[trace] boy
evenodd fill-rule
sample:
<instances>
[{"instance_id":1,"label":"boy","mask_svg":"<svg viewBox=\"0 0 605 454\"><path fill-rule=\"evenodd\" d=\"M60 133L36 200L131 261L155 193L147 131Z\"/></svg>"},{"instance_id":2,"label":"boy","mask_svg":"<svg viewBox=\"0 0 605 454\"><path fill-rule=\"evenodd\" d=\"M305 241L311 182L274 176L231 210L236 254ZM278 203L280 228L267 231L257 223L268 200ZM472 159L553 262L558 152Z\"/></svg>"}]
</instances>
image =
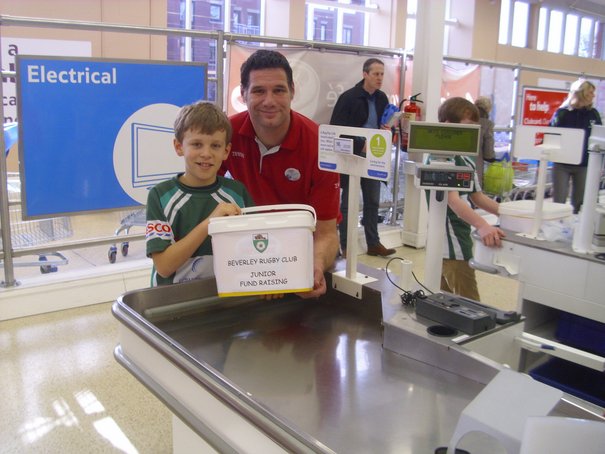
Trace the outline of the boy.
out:
<instances>
[{"instance_id":1,"label":"boy","mask_svg":"<svg viewBox=\"0 0 605 454\"><path fill-rule=\"evenodd\" d=\"M213 217L237 215L242 213L240 207L253 206L253 200L242 183L216 175L223 161L227 159L231 148L231 125L226 115L215 105L209 102L198 102L181 108L174 125L174 148L178 156L183 156L185 163L185 171L168 180L158 184L150 190L147 202L146 251L153 260L152 286L184 282L213 275L212 247L208 232L209 219Z\"/></svg>"},{"instance_id":2,"label":"boy","mask_svg":"<svg viewBox=\"0 0 605 454\"><path fill-rule=\"evenodd\" d=\"M471 236L471 225L475 228L485 245L491 247L500 247L505 234L500 228L491 225L476 212L471 207L458 191L448 191L448 206L446 218L444 253L441 283L441 290L466 297L476 301L480 300L474 269L469 266L468 262L472 257L473 242ZM454 97L443 102L438 111L439 122L475 124L479 122L479 113L477 107L469 101L460 97ZM475 176L474 189L468 196L474 205L490 213L498 215L499 204L482 193L476 173ZM474 169L474 162L467 157L455 156L455 165L465 165Z\"/></svg>"}]
</instances>

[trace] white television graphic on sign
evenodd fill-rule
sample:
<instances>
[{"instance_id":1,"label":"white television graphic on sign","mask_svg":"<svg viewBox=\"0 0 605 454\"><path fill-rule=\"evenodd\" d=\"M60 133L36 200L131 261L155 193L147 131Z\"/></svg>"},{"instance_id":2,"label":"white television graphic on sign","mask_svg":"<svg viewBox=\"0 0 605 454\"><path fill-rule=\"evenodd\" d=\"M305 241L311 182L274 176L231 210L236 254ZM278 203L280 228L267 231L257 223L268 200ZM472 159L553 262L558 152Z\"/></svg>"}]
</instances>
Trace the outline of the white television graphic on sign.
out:
<instances>
[{"instance_id":1,"label":"white television graphic on sign","mask_svg":"<svg viewBox=\"0 0 605 454\"><path fill-rule=\"evenodd\" d=\"M115 174L122 189L131 197L140 204L146 204L148 189L160 182L170 178L177 173L184 171L183 158L177 155L173 145L173 123L179 111L179 107L169 104L153 104L144 107L132 114L122 125L114 142L113 161Z\"/></svg>"},{"instance_id":2,"label":"white television graphic on sign","mask_svg":"<svg viewBox=\"0 0 605 454\"><path fill-rule=\"evenodd\" d=\"M173 150L173 144L174 132L173 128L156 125L137 123L132 123L132 187L149 187L169 178L175 174L183 171L183 165L182 158L175 153L167 155L161 150ZM158 161L155 151L159 149L162 154L162 158Z\"/></svg>"}]
</instances>

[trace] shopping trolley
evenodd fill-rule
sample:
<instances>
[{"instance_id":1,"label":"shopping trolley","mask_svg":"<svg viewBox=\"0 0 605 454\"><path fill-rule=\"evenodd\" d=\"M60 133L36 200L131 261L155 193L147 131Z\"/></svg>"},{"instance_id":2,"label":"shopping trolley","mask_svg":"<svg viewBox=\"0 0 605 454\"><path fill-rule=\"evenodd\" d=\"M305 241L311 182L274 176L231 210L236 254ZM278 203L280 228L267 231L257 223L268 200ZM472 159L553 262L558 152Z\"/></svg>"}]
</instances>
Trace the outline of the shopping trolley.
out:
<instances>
[{"instance_id":1,"label":"shopping trolley","mask_svg":"<svg viewBox=\"0 0 605 454\"><path fill-rule=\"evenodd\" d=\"M18 173L7 172L7 190L9 206L9 219L12 247L16 249L34 246L66 238L73 234L69 218L61 217L49 219L29 220L23 220L20 202L20 193L21 187ZM17 267L34 266L39 266L41 273L45 274L58 271L58 266L68 264L67 258L58 251L39 255L37 261L20 261L14 262L13 266ZM4 133L5 153L7 156L11 148L18 138L18 122L3 124ZM0 238L0 247L4 250L1 236ZM5 264L0 259L0 269Z\"/></svg>"},{"instance_id":2,"label":"shopping trolley","mask_svg":"<svg viewBox=\"0 0 605 454\"><path fill-rule=\"evenodd\" d=\"M511 194L511 200L535 199L536 194L538 176L539 161L531 160L522 160L513 163L514 174L513 181L513 190ZM552 189L552 163L548 163L546 171L545 197L548 197Z\"/></svg>"},{"instance_id":3,"label":"shopping trolley","mask_svg":"<svg viewBox=\"0 0 605 454\"><path fill-rule=\"evenodd\" d=\"M123 231L127 236L129 233L131 228L135 226L146 226L146 209L142 208L128 213L128 214L123 217L120 223L120 227L115 232L115 236L119 236ZM116 261L118 248L116 242L108 249L108 258L110 263L115 263ZM129 247L129 242L125 241L120 244L120 249L122 256L126 257L128 255Z\"/></svg>"},{"instance_id":4,"label":"shopping trolley","mask_svg":"<svg viewBox=\"0 0 605 454\"><path fill-rule=\"evenodd\" d=\"M47 219L23 220L20 202L19 204L20 183L16 174L9 173L7 181L9 206L9 218L12 248L16 249L36 246L70 237L73 233L70 220L67 216ZM39 266L41 273L45 274L58 271L58 266L68 264L68 259L58 251L43 254L39 254L37 261L17 261L13 263L15 267ZM4 246L0 237L0 247ZM1 268L4 262L0 261Z\"/></svg>"}]
</instances>

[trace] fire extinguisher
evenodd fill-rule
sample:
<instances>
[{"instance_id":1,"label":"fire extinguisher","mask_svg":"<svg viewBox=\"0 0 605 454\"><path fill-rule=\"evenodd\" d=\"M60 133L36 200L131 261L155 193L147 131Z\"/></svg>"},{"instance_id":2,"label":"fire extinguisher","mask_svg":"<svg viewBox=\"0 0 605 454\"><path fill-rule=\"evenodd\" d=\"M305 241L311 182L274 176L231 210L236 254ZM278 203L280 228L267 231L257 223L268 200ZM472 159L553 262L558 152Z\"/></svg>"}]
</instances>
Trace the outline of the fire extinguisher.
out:
<instances>
[{"instance_id":1,"label":"fire extinguisher","mask_svg":"<svg viewBox=\"0 0 605 454\"><path fill-rule=\"evenodd\" d=\"M409 98L409 102L402 109L401 108L406 99L402 100L399 108L403 111L401 118L401 149L406 151L408 147L409 123L411 121L422 121L422 112L418 103L424 102L418 99L418 97L421 93L417 93Z\"/></svg>"}]
</instances>

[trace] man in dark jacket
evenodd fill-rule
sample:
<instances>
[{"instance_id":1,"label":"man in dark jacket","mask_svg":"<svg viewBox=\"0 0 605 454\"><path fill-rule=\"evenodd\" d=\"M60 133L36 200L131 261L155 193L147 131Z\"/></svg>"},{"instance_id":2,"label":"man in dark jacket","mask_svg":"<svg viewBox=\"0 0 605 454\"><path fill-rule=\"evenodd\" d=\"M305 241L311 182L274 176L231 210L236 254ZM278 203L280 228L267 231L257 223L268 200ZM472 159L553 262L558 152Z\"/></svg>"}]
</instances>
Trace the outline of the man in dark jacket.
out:
<instances>
[{"instance_id":1,"label":"man in dark jacket","mask_svg":"<svg viewBox=\"0 0 605 454\"><path fill-rule=\"evenodd\" d=\"M381 128L380 120L388 103L388 99L385 93L381 90L384 74L384 63L376 58L370 58L363 64L363 79L353 87L343 93L338 99L333 111L330 124L343 126L362 127L377 129ZM363 222L368 255L377 256L388 256L395 253L396 249L388 249L380 243L378 231L378 211L380 199L380 181L361 177L361 185L363 204ZM341 175L341 186L342 190L341 203L342 220L339 225L341 252L346 259L347 237L348 188L349 175Z\"/></svg>"}]
</instances>

